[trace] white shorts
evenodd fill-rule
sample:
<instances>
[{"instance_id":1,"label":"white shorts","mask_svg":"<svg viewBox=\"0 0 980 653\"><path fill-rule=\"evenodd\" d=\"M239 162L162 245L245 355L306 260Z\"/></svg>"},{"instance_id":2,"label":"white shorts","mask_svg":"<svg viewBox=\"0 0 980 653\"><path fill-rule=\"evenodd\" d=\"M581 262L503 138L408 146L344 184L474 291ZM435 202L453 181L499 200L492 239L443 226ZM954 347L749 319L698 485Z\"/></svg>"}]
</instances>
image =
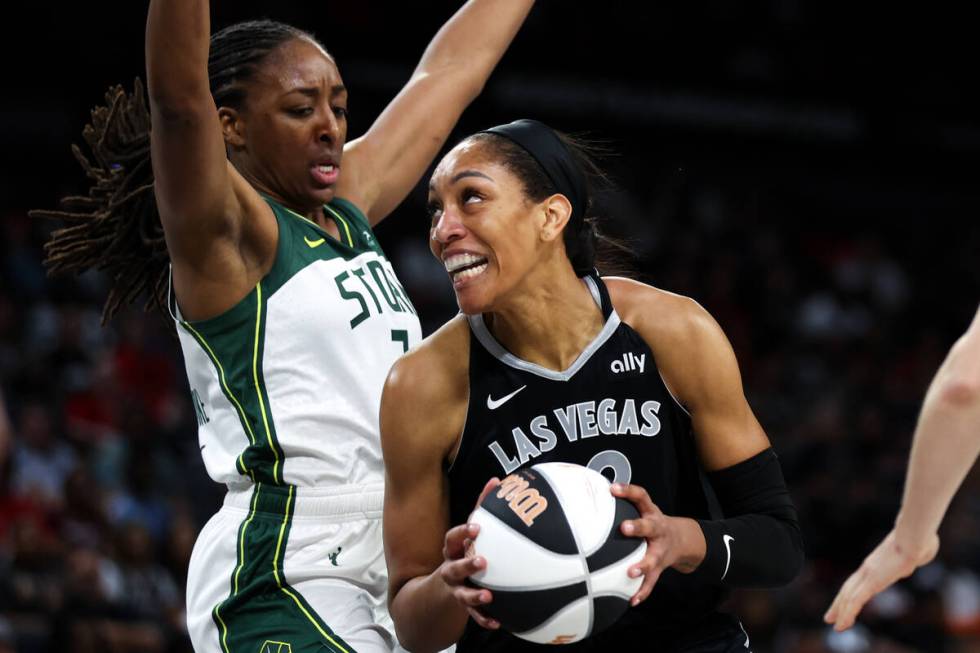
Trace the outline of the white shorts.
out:
<instances>
[{"instance_id":1,"label":"white shorts","mask_svg":"<svg viewBox=\"0 0 980 653\"><path fill-rule=\"evenodd\" d=\"M386 603L387 577L382 538L382 485L350 486L329 490L250 484L239 489L230 489L220 511L205 525L196 542L190 562L187 587L187 623L196 653L387 653L398 649Z\"/></svg>"}]
</instances>

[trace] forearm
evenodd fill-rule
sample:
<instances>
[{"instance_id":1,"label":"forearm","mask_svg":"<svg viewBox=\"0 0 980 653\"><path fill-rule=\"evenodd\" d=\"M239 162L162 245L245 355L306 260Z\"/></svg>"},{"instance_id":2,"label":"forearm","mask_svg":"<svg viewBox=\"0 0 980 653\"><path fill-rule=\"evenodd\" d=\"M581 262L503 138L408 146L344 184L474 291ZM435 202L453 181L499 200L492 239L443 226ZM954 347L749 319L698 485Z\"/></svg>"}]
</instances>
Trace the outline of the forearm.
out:
<instances>
[{"instance_id":1,"label":"forearm","mask_svg":"<svg viewBox=\"0 0 980 653\"><path fill-rule=\"evenodd\" d=\"M163 109L180 108L188 101L192 104L210 100L207 68L210 34L209 3L205 0L152 0L149 7L146 29L146 51L148 91L155 108Z\"/></svg>"},{"instance_id":2,"label":"forearm","mask_svg":"<svg viewBox=\"0 0 980 653\"><path fill-rule=\"evenodd\" d=\"M698 520L705 538L706 547L704 559L697 570L708 582L716 582L729 587L775 587L787 584L798 574L803 562L803 543L796 512L783 479L775 453L768 449L755 456L724 470L708 474L711 484L717 494L725 517L717 520Z\"/></svg>"},{"instance_id":3,"label":"forearm","mask_svg":"<svg viewBox=\"0 0 980 653\"><path fill-rule=\"evenodd\" d=\"M428 46L415 72L415 76L424 76L432 74L450 74L459 78L460 83L470 83L472 87L472 97L476 96L513 39L533 5L533 0L469 0L439 31Z\"/></svg>"},{"instance_id":4,"label":"forearm","mask_svg":"<svg viewBox=\"0 0 980 653\"><path fill-rule=\"evenodd\" d=\"M896 522L895 533L898 546L914 551L926 545L930 537L936 533L950 501L980 454L980 376L976 369L980 359L968 350L969 343L962 341L955 347L932 383L925 399L915 433L901 509Z\"/></svg>"},{"instance_id":5,"label":"forearm","mask_svg":"<svg viewBox=\"0 0 980 653\"><path fill-rule=\"evenodd\" d=\"M428 575L416 577L405 583L396 594L390 605L390 610L399 640L405 648L415 653L423 653L442 650L457 642L462 635L469 615L463 606L452 597L450 588L442 581L437 570Z\"/></svg>"}]
</instances>

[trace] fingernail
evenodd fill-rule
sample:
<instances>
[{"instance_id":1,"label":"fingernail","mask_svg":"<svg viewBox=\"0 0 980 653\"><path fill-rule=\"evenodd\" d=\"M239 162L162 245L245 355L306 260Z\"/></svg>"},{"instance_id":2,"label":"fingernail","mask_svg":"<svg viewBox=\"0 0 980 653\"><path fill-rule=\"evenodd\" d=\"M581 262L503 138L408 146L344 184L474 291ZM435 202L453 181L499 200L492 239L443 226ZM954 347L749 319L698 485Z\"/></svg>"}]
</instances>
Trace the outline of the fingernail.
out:
<instances>
[{"instance_id":1,"label":"fingernail","mask_svg":"<svg viewBox=\"0 0 980 653\"><path fill-rule=\"evenodd\" d=\"M472 524L468 524L468 532L473 535L476 535L479 531L480 527L479 524L471 523Z\"/></svg>"},{"instance_id":2,"label":"fingernail","mask_svg":"<svg viewBox=\"0 0 980 653\"><path fill-rule=\"evenodd\" d=\"M489 603L491 599L489 593L481 593L480 595L480 599L481 603Z\"/></svg>"},{"instance_id":3,"label":"fingernail","mask_svg":"<svg viewBox=\"0 0 980 653\"><path fill-rule=\"evenodd\" d=\"M638 568L633 568L629 570L629 576L633 578L640 576L641 572L642 571Z\"/></svg>"},{"instance_id":4,"label":"fingernail","mask_svg":"<svg viewBox=\"0 0 980 653\"><path fill-rule=\"evenodd\" d=\"M500 627L500 623L495 620L491 620L487 623L490 627L495 629Z\"/></svg>"},{"instance_id":5,"label":"fingernail","mask_svg":"<svg viewBox=\"0 0 980 653\"><path fill-rule=\"evenodd\" d=\"M614 483L612 486L613 491L619 493L623 492L624 488L623 484L618 483Z\"/></svg>"},{"instance_id":6,"label":"fingernail","mask_svg":"<svg viewBox=\"0 0 980 653\"><path fill-rule=\"evenodd\" d=\"M635 529L634 525L628 522L623 524L623 532L628 535L634 534L633 533Z\"/></svg>"},{"instance_id":7,"label":"fingernail","mask_svg":"<svg viewBox=\"0 0 980 653\"><path fill-rule=\"evenodd\" d=\"M475 567L479 568L483 568L486 564L486 563L485 559L479 556L478 556L473 559L473 563Z\"/></svg>"}]
</instances>

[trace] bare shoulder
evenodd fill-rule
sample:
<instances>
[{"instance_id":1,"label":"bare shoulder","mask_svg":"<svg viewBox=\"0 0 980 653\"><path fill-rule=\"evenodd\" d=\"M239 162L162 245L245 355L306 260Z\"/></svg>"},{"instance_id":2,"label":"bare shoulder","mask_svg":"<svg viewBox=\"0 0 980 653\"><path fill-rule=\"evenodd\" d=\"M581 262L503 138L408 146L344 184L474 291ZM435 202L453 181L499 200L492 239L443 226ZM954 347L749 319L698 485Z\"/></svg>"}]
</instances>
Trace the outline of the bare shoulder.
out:
<instances>
[{"instance_id":1,"label":"bare shoulder","mask_svg":"<svg viewBox=\"0 0 980 653\"><path fill-rule=\"evenodd\" d=\"M658 349L696 346L706 338L721 335L720 328L708 312L693 299L630 279L619 277L609 277L603 279L608 289L613 306L622 320L636 330L658 355Z\"/></svg>"},{"instance_id":2,"label":"bare shoulder","mask_svg":"<svg viewBox=\"0 0 980 653\"><path fill-rule=\"evenodd\" d=\"M397 360L389 373L386 388L397 389L400 393L415 394L413 393L442 395L447 384L458 385L458 381L468 373L469 332L465 317L459 315L450 320L428 337Z\"/></svg>"},{"instance_id":3,"label":"bare shoulder","mask_svg":"<svg viewBox=\"0 0 980 653\"><path fill-rule=\"evenodd\" d=\"M415 455L427 450L441 458L448 458L462 430L468 403L469 329L464 316L457 316L396 361L389 373L383 392L381 406L381 432L386 454L413 451Z\"/></svg>"},{"instance_id":4,"label":"bare shoulder","mask_svg":"<svg viewBox=\"0 0 980 653\"><path fill-rule=\"evenodd\" d=\"M605 280L614 307L623 321L635 330L651 349L659 372L670 391L687 410L694 412L713 397L721 396L729 390L741 394L741 382L736 359L730 344L722 329L709 313L693 299L628 279L610 278Z\"/></svg>"}]
</instances>

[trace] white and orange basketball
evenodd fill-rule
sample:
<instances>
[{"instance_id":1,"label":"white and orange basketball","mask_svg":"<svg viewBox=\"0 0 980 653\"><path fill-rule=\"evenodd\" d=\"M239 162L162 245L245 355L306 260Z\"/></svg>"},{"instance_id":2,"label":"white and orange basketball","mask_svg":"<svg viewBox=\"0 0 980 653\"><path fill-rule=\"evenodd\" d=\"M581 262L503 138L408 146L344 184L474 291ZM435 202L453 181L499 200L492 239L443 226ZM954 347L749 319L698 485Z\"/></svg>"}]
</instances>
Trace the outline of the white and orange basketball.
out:
<instances>
[{"instance_id":1,"label":"white and orange basketball","mask_svg":"<svg viewBox=\"0 0 980 653\"><path fill-rule=\"evenodd\" d=\"M474 585L492 590L494 601L480 609L501 623L502 627L518 637L537 643L565 644L578 641L609 627L627 610L629 599L641 586L643 577L629 578L628 568L642 559L646 550L646 540L623 536L620 530L621 521L639 517L634 504L611 495L609 481L600 473L579 465L563 463L542 463L510 475L482 501L469 520L481 526L474 543L473 554L487 558L487 568L469 578Z\"/></svg>"}]
</instances>

